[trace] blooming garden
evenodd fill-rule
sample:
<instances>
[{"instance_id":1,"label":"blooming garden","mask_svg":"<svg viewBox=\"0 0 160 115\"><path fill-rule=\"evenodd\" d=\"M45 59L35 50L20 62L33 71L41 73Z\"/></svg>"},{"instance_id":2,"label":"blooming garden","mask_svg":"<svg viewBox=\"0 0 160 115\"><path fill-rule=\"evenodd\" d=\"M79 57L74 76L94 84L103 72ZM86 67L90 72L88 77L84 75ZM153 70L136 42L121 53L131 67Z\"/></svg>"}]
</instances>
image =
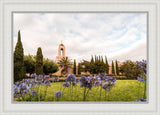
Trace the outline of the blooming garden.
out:
<instances>
[{"instance_id":1,"label":"blooming garden","mask_svg":"<svg viewBox=\"0 0 160 115\"><path fill-rule=\"evenodd\" d=\"M13 87L14 101L22 101L20 102L27 101L45 102L50 101L120 101L125 102L129 101L142 102L146 102L146 82L146 60L143 60L138 63L140 69L144 70L143 74L137 77L137 80L118 80L113 76L109 76L108 77L106 73L99 73L98 75L82 76L79 78L77 77L73 74L69 74L64 82L60 81L59 77L52 77L52 78L48 75L41 75L31 74L30 78L15 82Z\"/></svg>"}]
</instances>

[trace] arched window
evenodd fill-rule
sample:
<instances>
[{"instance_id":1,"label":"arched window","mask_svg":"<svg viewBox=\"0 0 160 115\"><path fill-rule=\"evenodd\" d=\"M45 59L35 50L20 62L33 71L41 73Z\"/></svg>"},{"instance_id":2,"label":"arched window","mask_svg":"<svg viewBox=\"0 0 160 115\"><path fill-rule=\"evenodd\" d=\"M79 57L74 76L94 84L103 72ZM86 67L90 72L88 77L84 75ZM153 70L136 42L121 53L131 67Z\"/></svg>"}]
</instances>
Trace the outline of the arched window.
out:
<instances>
[{"instance_id":1,"label":"arched window","mask_svg":"<svg viewBox=\"0 0 160 115\"><path fill-rule=\"evenodd\" d=\"M61 56L63 56L63 48L61 48Z\"/></svg>"}]
</instances>

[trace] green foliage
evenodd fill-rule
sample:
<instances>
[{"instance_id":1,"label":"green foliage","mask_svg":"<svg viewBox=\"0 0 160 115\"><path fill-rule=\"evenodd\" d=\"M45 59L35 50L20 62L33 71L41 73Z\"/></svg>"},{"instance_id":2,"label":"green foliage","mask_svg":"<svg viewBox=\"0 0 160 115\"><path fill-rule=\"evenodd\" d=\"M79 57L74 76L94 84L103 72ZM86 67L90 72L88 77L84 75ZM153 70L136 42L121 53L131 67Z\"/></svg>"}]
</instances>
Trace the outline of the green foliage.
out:
<instances>
[{"instance_id":1,"label":"green foliage","mask_svg":"<svg viewBox=\"0 0 160 115\"><path fill-rule=\"evenodd\" d=\"M90 70L89 70L91 74L93 74L95 70L94 69L94 63L95 63L92 55L90 63Z\"/></svg>"},{"instance_id":2,"label":"green foliage","mask_svg":"<svg viewBox=\"0 0 160 115\"><path fill-rule=\"evenodd\" d=\"M115 75L114 64L112 60L112 74Z\"/></svg>"},{"instance_id":3,"label":"green foliage","mask_svg":"<svg viewBox=\"0 0 160 115\"><path fill-rule=\"evenodd\" d=\"M51 73L54 73L58 71L58 65L51 60L50 61L47 57L47 59L43 59L43 71L45 75L47 75Z\"/></svg>"},{"instance_id":4,"label":"green foliage","mask_svg":"<svg viewBox=\"0 0 160 115\"><path fill-rule=\"evenodd\" d=\"M67 56L66 58L63 57L58 63L60 67L63 67L63 74L66 74L68 72L68 68L72 68L72 64L70 58L69 60Z\"/></svg>"},{"instance_id":5,"label":"green foliage","mask_svg":"<svg viewBox=\"0 0 160 115\"><path fill-rule=\"evenodd\" d=\"M119 75L119 69L117 59L116 62L116 74Z\"/></svg>"},{"instance_id":6,"label":"green foliage","mask_svg":"<svg viewBox=\"0 0 160 115\"><path fill-rule=\"evenodd\" d=\"M106 69L106 73L109 74L109 66L108 61L106 55L105 57L105 61Z\"/></svg>"},{"instance_id":7,"label":"green foliage","mask_svg":"<svg viewBox=\"0 0 160 115\"><path fill-rule=\"evenodd\" d=\"M15 48L14 55L14 81L20 80L24 78L25 76L24 59L23 61L23 56L24 58L23 49L23 44L22 46L20 31L18 31L18 40Z\"/></svg>"},{"instance_id":8,"label":"green foliage","mask_svg":"<svg viewBox=\"0 0 160 115\"><path fill-rule=\"evenodd\" d=\"M95 62L92 55L91 60L90 62L85 60L84 59L82 63L81 61L82 69L83 67L82 71L85 72L90 72L92 74L97 74L103 72L107 71L106 70L106 65L103 60L103 57L101 56L96 56L95 54Z\"/></svg>"},{"instance_id":9,"label":"green foliage","mask_svg":"<svg viewBox=\"0 0 160 115\"><path fill-rule=\"evenodd\" d=\"M128 60L123 63L123 64L120 68L120 72L126 76L128 78L135 78L136 79L142 71L142 70L139 69L138 62L133 62L130 60Z\"/></svg>"},{"instance_id":10,"label":"green foliage","mask_svg":"<svg viewBox=\"0 0 160 115\"><path fill-rule=\"evenodd\" d=\"M39 47L37 51L36 58L36 60L35 71L37 75L42 74L43 74L43 56L41 48Z\"/></svg>"},{"instance_id":11,"label":"green foliage","mask_svg":"<svg viewBox=\"0 0 160 115\"><path fill-rule=\"evenodd\" d=\"M90 64L91 63L94 63L94 60L92 55L91 60Z\"/></svg>"},{"instance_id":12,"label":"green foliage","mask_svg":"<svg viewBox=\"0 0 160 115\"><path fill-rule=\"evenodd\" d=\"M140 83L136 80L117 80L116 82L116 86L112 88L112 90L108 92L107 97L107 101L122 102L126 101L131 102L136 102L134 101L140 97L143 97L144 93L144 83L138 84ZM51 83L51 86L47 88L47 92L46 96L45 95L46 87L47 86L42 86L38 89L37 87L37 92L39 91L41 95L41 101L57 101L57 100L54 95L56 91L60 91L59 90L63 91L62 99L61 97L59 100L60 101L83 101L83 95L84 89L82 88L80 88L80 83L78 83L76 87L72 87L66 88L64 89L62 86L62 82L53 82L55 83ZM101 86L98 87L92 87L92 90L89 90L88 96L86 97L86 101L102 101L104 102L105 100L105 90L102 90L102 95L101 100L99 100L99 94L96 93L101 91ZM23 98L25 99L19 98L21 99L14 99L17 101L37 101L38 99L38 95L36 95L33 97L29 96L29 94L28 94ZM138 95L137 91L141 92ZM73 91L73 93L70 93L70 91Z\"/></svg>"},{"instance_id":13,"label":"green foliage","mask_svg":"<svg viewBox=\"0 0 160 115\"><path fill-rule=\"evenodd\" d=\"M73 73L76 74L76 60L74 58L74 64Z\"/></svg>"},{"instance_id":14,"label":"green foliage","mask_svg":"<svg viewBox=\"0 0 160 115\"><path fill-rule=\"evenodd\" d=\"M80 63L81 67L81 72L89 72L90 70L90 62L85 60L84 60Z\"/></svg>"},{"instance_id":15,"label":"green foliage","mask_svg":"<svg viewBox=\"0 0 160 115\"><path fill-rule=\"evenodd\" d=\"M93 73L96 74L105 72L105 64L99 60L95 62L93 68L94 69Z\"/></svg>"},{"instance_id":16,"label":"green foliage","mask_svg":"<svg viewBox=\"0 0 160 115\"><path fill-rule=\"evenodd\" d=\"M78 74L81 74L81 65L82 64L78 63Z\"/></svg>"},{"instance_id":17,"label":"green foliage","mask_svg":"<svg viewBox=\"0 0 160 115\"><path fill-rule=\"evenodd\" d=\"M35 61L35 56L29 55L25 55L24 58L24 64L26 72L27 73L31 73L29 74L35 73L35 65L36 59Z\"/></svg>"}]
</instances>

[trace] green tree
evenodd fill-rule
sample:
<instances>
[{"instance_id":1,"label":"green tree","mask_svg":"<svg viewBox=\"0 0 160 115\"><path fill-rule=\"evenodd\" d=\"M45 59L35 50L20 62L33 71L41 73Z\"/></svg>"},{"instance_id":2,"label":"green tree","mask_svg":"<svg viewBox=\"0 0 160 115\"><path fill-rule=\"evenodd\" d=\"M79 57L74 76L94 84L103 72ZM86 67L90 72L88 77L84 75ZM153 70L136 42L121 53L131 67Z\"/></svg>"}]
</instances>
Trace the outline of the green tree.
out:
<instances>
[{"instance_id":1,"label":"green tree","mask_svg":"<svg viewBox=\"0 0 160 115\"><path fill-rule=\"evenodd\" d=\"M54 61L47 58L48 59L43 59L43 70L44 74L48 75L49 74L54 73L58 71L58 66Z\"/></svg>"},{"instance_id":2,"label":"green tree","mask_svg":"<svg viewBox=\"0 0 160 115\"><path fill-rule=\"evenodd\" d=\"M112 74L115 75L114 64L112 59Z\"/></svg>"},{"instance_id":3,"label":"green tree","mask_svg":"<svg viewBox=\"0 0 160 115\"><path fill-rule=\"evenodd\" d=\"M103 57L101 55L101 63L103 63L104 65Z\"/></svg>"},{"instance_id":4,"label":"green tree","mask_svg":"<svg viewBox=\"0 0 160 115\"><path fill-rule=\"evenodd\" d=\"M82 70L80 63L78 63L78 74L81 74L81 68Z\"/></svg>"},{"instance_id":5,"label":"green tree","mask_svg":"<svg viewBox=\"0 0 160 115\"><path fill-rule=\"evenodd\" d=\"M109 66L108 61L106 55L105 58L106 71L107 75L109 72Z\"/></svg>"},{"instance_id":6,"label":"green tree","mask_svg":"<svg viewBox=\"0 0 160 115\"><path fill-rule=\"evenodd\" d=\"M35 56L29 55L25 55L24 58L24 64L26 72L26 73L30 73L31 74L35 72L35 65L36 59L35 61Z\"/></svg>"},{"instance_id":7,"label":"green tree","mask_svg":"<svg viewBox=\"0 0 160 115\"><path fill-rule=\"evenodd\" d=\"M37 51L36 58L35 71L37 75L43 74L43 56L41 48L39 47Z\"/></svg>"},{"instance_id":8,"label":"green tree","mask_svg":"<svg viewBox=\"0 0 160 115\"><path fill-rule=\"evenodd\" d=\"M128 60L124 62L123 63L120 68L120 70L123 74L124 72L124 74L127 78L136 79L138 79L136 78L140 75L138 74L141 74L142 71L140 69L138 65L138 62L134 62L130 60Z\"/></svg>"},{"instance_id":9,"label":"green tree","mask_svg":"<svg viewBox=\"0 0 160 115\"><path fill-rule=\"evenodd\" d=\"M14 55L14 81L20 80L24 78L25 76L24 62L23 57L24 57L23 50L23 44L22 46L20 31L18 31L18 40L15 48Z\"/></svg>"},{"instance_id":10,"label":"green tree","mask_svg":"<svg viewBox=\"0 0 160 115\"><path fill-rule=\"evenodd\" d=\"M92 55L90 65L90 73L92 73L93 74L95 70L94 69L94 63L95 63Z\"/></svg>"},{"instance_id":11,"label":"green tree","mask_svg":"<svg viewBox=\"0 0 160 115\"><path fill-rule=\"evenodd\" d=\"M103 62L97 61L94 63L94 73L98 74L99 73L105 72L105 64L101 63Z\"/></svg>"},{"instance_id":12,"label":"green tree","mask_svg":"<svg viewBox=\"0 0 160 115\"><path fill-rule=\"evenodd\" d=\"M73 71L75 75L76 73L76 60L74 58L74 66Z\"/></svg>"},{"instance_id":13,"label":"green tree","mask_svg":"<svg viewBox=\"0 0 160 115\"><path fill-rule=\"evenodd\" d=\"M90 72L90 61L84 60L80 63L80 64L82 68L81 69L82 72Z\"/></svg>"},{"instance_id":14,"label":"green tree","mask_svg":"<svg viewBox=\"0 0 160 115\"><path fill-rule=\"evenodd\" d=\"M92 55L91 59L91 63L94 63L94 60Z\"/></svg>"},{"instance_id":15,"label":"green tree","mask_svg":"<svg viewBox=\"0 0 160 115\"><path fill-rule=\"evenodd\" d=\"M66 58L63 57L58 63L60 67L63 67L63 69L62 73L66 74L68 72L68 68L71 68L73 64L71 63L71 59L70 61L67 56Z\"/></svg>"},{"instance_id":16,"label":"green tree","mask_svg":"<svg viewBox=\"0 0 160 115\"><path fill-rule=\"evenodd\" d=\"M91 61L82 60L84 61L80 63L82 67L82 71L85 72L90 72L92 74L99 74L97 73L105 72L106 67L104 61L103 62L103 57L101 56L95 56L95 62L92 55L91 60Z\"/></svg>"},{"instance_id":17,"label":"green tree","mask_svg":"<svg viewBox=\"0 0 160 115\"><path fill-rule=\"evenodd\" d=\"M117 59L116 62L116 74L119 75L119 69Z\"/></svg>"},{"instance_id":18,"label":"green tree","mask_svg":"<svg viewBox=\"0 0 160 115\"><path fill-rule=\"evenodd\" d=\"M95 54L95 61L94 62L98 61L97 60L97 56Z\"/></svg>"},{"instance_id":19,"label":"green tree","mask_svg":"<svg viewBox=\"0 0 160 115\"><path fill-rule=\"evenodd\" d=\"M99 54L98 59L98 61L101 62L101 56Z\"/></svg>"}]
</instances>

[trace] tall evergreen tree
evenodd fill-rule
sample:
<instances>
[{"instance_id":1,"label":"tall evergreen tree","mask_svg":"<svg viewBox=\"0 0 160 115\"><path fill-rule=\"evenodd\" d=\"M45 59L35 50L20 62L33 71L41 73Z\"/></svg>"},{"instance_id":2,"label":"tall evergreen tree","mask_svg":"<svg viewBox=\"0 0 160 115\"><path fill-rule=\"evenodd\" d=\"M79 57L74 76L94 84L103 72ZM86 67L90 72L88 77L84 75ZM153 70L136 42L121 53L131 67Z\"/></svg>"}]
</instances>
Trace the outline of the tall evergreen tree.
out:
<instances>
[{"instance_id":1,"label":"tall evergreen tree","mask_svg":"<svg viewBox=\"0 0 160 115\"><path fill-rule=\"evenodd\" d=\"M24 63L23 56L24 58L23 49L23 44L22 46L20 31L18 31L18 40L15 48L14 55L14 81L20 80L25 77Z\"/></svg>"},{"instance_id":2,"label":"tall evergreen tree","mask_svg":"<svg viewBox=\"0 0 160 115\"><path fill-rule=\"evenodd\" d=\"M101 61L104 65L103 57L101 55Z\"/></svg>"},{"instance_id":3,"label":"tall evergreen tree","mask_svg":"<svg viewBox=\"0 0 160 115\"><path fill-rule=\"evenodd\" d=\"M93 74L95 70L94 67L94 63L95 63L92 55L90 63L90 73L92 73Z\"/></svg>"},{"instance_id":4,"label":"tall evergreen tree","mask_svg":"<svg viewBox=\"0 0 160 115\"><path fill-rule=\"evenodd\" d=\"M94 63L94 60L92 55L91 59L91 63Z\"/></svg>"},{"instance_id":5,"label":"tall evergreen tree","mask_svg":"<svg viewBox=\"0 0 160 115\"><path fill-rule=\"evenodd\" d=\"M98 61L101 62L101 56L99 54Z\"/></svg>"},{"instance_id":6,"label":"tall evergreen tree","mask_svg":"<svg viewBox=\"0 0 160 115\"><path fill-rule=\"evenodd\" d=\"M105 57L105 61L106 69L106 73L109 74L109 66L108 61L106 55Z\"/></svg>"},{"instance_id":7,"label":"tall evergreen tree","mask_svg":"<svg viewBox=\"0 0 160 115\"><path fill-rule=\"evenodd\" d=\"M119 69L118 64L116 59L116 74L119 75Z\"/></svg>"},{"instance_id":8,"label":"tall evergreen tree","mask_svg":"<svg viewBox=\"0 0 160 115\"><path fill-rule=\"evenodd\" d=\"M97 56L95 54L95 63L97 60Z\"/></svg>"},{"instance_id":9,"label":"tall evergreen tree","mask_svg":"<svg viewBox=\"0 0 160 115\"><path fill-rule=\"evenodd\" d=\"M42 74L43 74L43 56L41 48L39 47L37 51L36 58L36 60L35 71L37 75Z\"/></svg>"},{"instance_id":10,"label":"tall evergreen tree","mask_svg":"<svg viewBox=\"0 0 160 115\"><path fill-rule=\"evenodd\" d=\"M112 59L112 74L115 75L114 64Z\"/></svg>"},{"instance_id":11,"label":"tall evergreen tree","mask_svg":"<svg viewBox=\"0 0 160 115\"><path fill-rule=\"evenodd\" d=\"M79 62L78 65L78 74L81 74L81 67Z\"/></svg>"},{"instance_id":12,"label":"tall evergreen tree","mask_svg":"<svg viewBox=\"0 0 160 115\"><path fill-rule=\"evenodd\" d=\"M76 60L74 58L74 68L73 71L75 75L76 73Z\"/></svg>"}]
</instances>

